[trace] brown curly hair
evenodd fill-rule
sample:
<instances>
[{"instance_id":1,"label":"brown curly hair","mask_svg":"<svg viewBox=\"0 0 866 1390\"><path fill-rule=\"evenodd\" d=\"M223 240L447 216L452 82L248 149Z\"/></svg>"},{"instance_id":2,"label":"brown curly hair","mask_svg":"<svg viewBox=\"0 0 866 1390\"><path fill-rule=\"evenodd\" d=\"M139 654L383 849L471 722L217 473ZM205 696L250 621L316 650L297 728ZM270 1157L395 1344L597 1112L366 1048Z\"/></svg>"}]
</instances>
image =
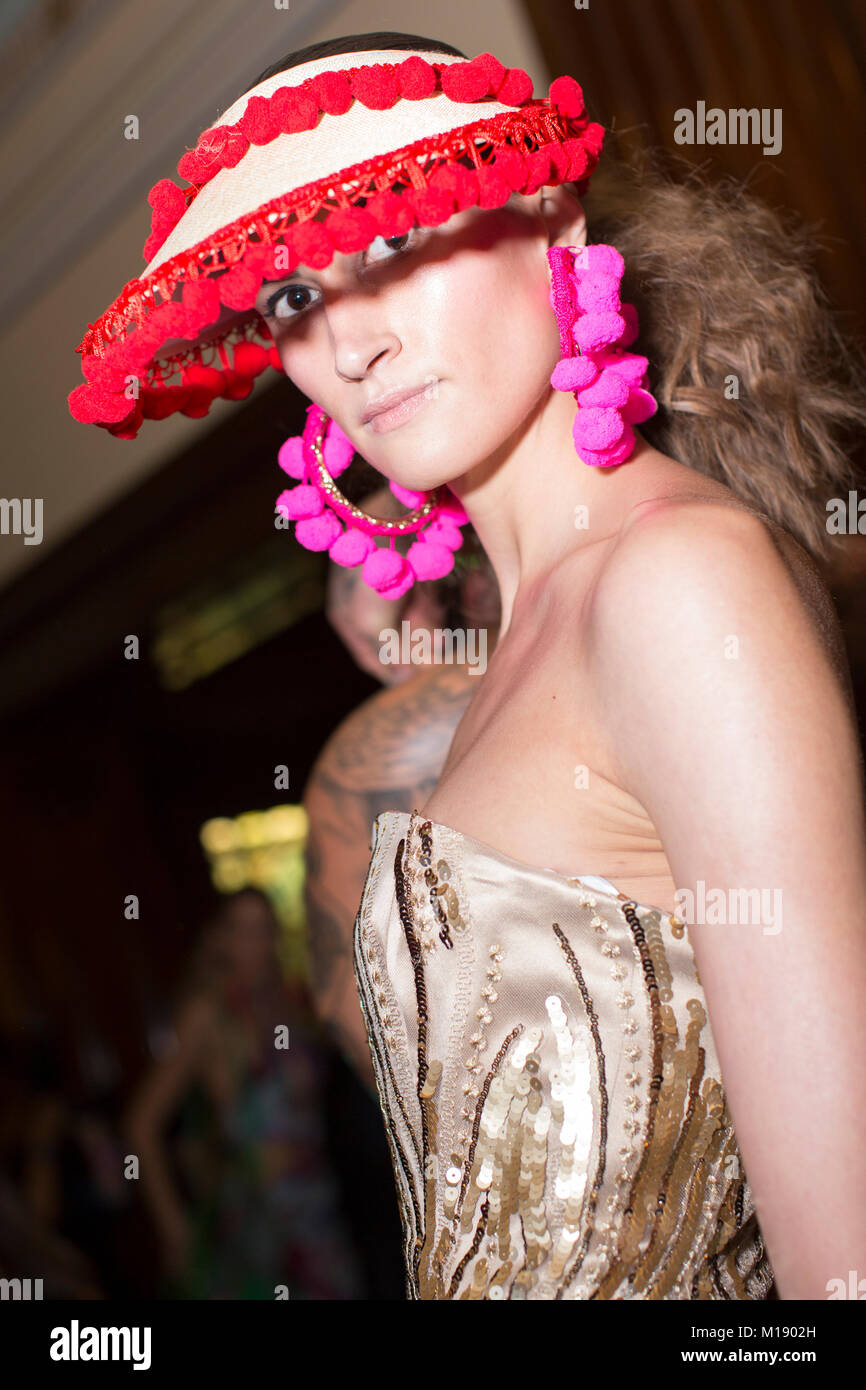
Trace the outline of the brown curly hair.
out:
<instances>
[{"instance_id":1,"label":"brown curly hair","mask_svg":"<svg viewBox=\"0 0 866 1390\"><path fill-rule=\"evenodd\" d=\"M826 502L862 482L851 455L866 424L866 358L860 345L842 329L814 269L815 233L792 212L783 215L750 193L745 182L729 177L711 184L684 159L664 150L633 150L624 155L609 130L603 157L583 200L589 241L613 243L624 257L623 300L635 303L640 319L640 350L650 359L650 386L660 410L639 428L653 447L721 482L785 527L817 560L830 560L837 541L826 529Z\"/></svg>"}]
</instances>

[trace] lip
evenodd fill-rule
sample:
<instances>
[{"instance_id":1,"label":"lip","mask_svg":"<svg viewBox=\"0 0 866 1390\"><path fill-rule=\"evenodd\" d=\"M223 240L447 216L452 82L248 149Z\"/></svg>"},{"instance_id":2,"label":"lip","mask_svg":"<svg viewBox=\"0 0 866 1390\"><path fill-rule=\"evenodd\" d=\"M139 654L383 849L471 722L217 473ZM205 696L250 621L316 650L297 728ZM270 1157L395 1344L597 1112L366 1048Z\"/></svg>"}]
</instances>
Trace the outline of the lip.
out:
<instances>
[{"instance_id":1,"label":"lip","mask_svg":"<svg viewBox=\"0 0 866 1390\"><path fill-rule=\"evenodd\" d=\"M432 397L434 389L438 384L438 378L412 388L393 390L373 399L365 406L362 416L362 423L369 425L374 432L384 432L396 427L413 416Z\"/></svg>"}]
</instances>

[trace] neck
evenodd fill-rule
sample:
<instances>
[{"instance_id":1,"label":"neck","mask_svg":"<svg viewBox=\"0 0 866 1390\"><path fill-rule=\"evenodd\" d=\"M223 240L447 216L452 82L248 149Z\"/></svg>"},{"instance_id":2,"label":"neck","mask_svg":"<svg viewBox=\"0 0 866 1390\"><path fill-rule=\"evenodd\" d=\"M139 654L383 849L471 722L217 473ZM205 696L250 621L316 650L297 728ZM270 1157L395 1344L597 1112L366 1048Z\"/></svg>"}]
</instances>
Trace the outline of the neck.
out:
<instances>
[{"instance_id":1,"label":"neck","mask_svg":"<svg viewBox=\"0 0 866 1390\"><path fill-rule=\"evenodd\" d=\"M493 454L448 484L459 499L477 533L497 578L501 601L500 637L508 630L517 598L536 590L563 559L618 533L627 511L648 491L648 471L659 454L637 434L634 452L624 464L608 468L583 464L575 449L571 429L577 407L572 395L548 388L522 427Z\"/></svg>"}]
</instances>

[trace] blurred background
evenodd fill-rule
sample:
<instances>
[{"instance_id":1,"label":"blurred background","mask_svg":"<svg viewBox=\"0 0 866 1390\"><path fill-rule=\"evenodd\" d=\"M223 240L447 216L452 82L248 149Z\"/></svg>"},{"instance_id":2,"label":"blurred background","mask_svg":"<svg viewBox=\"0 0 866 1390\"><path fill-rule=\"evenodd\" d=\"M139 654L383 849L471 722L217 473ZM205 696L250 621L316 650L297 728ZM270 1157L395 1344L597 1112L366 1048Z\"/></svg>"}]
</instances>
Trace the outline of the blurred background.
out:
<instances>
[{"instance_id":1,"label":"blurred background","mask_svg":"<svg viewBox=\"0 0 866 1390\"><path fill-rule=\"evenodd\" d=\"M304 885L308 820L301 798L316 757L346 716L383 687L331 620L327 556L306 551L273 527L280 444L303 428L305 399L272 372L243 403L217 402L204 421L175 415L126 442L72 422L65 396L81 380L75 348L87 326L137 271L150 224L146 193L224 108L281 55L332 36L394 29L438 39L527 70L538 90L566 71L580 79L592 117L639 143L674 148L713 176L749 176L753 192L815 225L818 270L845 327L866 334L866 197L861 148L866 121L866 6L851 0L590 0L459 1L275 0L5 0L0 16L2 258L0 372L4 400L3 497L44 499L42 543L0 534L0 825L0 1276L44 1276L46 1298L271 1298L278 1283L302 1299L403 1299L398 1215L384 1131L375 1097L320 1022L311 986ZM674 146L674 111L706 105L783 108L784 148L768 159L755 146ZM866 536L851 535L829 580L844 624L863 731L866 705ZM356 459L355 496L369 494L377 477ZM129 114L139 117L139 139L123 136ZM286 1046L274 1048L274 1028L286 1024Z\"/></svg>"}]
</instances>

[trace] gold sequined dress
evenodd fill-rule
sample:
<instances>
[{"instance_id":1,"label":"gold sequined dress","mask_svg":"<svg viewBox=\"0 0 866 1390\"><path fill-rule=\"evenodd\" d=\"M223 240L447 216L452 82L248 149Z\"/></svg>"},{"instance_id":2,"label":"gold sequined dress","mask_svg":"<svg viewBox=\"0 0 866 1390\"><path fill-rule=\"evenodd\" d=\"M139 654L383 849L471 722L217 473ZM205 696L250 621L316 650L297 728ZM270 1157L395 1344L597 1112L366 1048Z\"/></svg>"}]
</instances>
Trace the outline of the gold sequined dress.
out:
<instances>
[{"instance_id":1,"label":"gold sequined dress","mask_svg":"<svg viewBox=\"0 0 866 1390\"><path fill-rule=\"evenodd\" d=\"M393 1165L402 1220L408 1299L763 1299L777 1294L727 1107L703 994L689 940L677 918L625 898L606 880L528 866L468 836L413 812L385 811L374 822L371 859L354 928L354 965Z\"/></svg>"}]
</instances>

